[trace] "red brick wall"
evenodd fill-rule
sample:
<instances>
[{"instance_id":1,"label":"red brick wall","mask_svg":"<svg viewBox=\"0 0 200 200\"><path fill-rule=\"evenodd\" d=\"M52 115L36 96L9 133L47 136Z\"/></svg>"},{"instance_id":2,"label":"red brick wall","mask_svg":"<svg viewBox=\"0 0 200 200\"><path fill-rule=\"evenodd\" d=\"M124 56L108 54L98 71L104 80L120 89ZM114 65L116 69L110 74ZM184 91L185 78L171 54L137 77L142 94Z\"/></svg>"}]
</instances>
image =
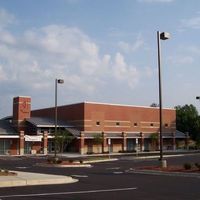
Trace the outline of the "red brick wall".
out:
<instances>
[{"instance_id":1,"label":"red brick wall","mask_svg":"<svg viewBox=\"0 0 200 200\"><path fill-rule=\"evenodd\" d=\"M143 107L124 106L120 105L98 104L85 103L85 131L114 131L112 132L118 131L123 132L121 131L142 132L158 132L159 128L159 108ZM174 109L163 109L163 123L164 131L169 132L175 131L176 127L176 113ZM99 120L100 124L98 127L96 124ZM116 122L120 122L117 127ZM165 127L165 125L166 124L169 126Z\"/></svg>"},{"instance_id":2,"label":"red brick wall","mask_svg":"<svg viewBox=\"0 0 200 200\"><path fill-rule=\"evenodd\" d=\"M71 124L77 127L82 131L96 131L131 132L140 132L153 133L159 131L159 108L147 107L127 106L110 104L92 103L78 103L80 104L75 104L63 106L58 106L58 120L62 120ZM163 109L163 126L164 132L172 132L176 130L176 113L174 109ZM31 112L31 116L40 117L49 117L54 118L55 112L54 107L45 109L35 110ZM100 125L95 124L99 120ZM119 125L115 124L119 121ZM167 126L164 125L167 124Z\"/></svg>"},{"instance_id":3,"label":"red brick wall","mask_svg":"<svg viewBox=\"0 0 200 200\"><path fill-rule=\"evenodd\" d=\"M74 104L62 106L59 106L57 112L58 110L58 120L61 120L69 123L77 127L81 130L83 130L84 122L83 124L84 112L84 103L77 103L79 104ZM34 117L41 117L54 118L55 116L55 108L53 107L51 108L49 108L37 110L31 111L31 116Z\"/></svg>"},{"instance_id":4,"label":"red brick wall","mask_svg":"<svg viewBox=\"0 0 200 200\"><path fill-rule=\"evenodd\" d=\"M19 143L18 139L12 139L12 142L10 150L10 155L17 155L19 152Z\"/></svg>"},{"instance_id":5,"label":"red brick wall","mask_svg":"<svg viewBox=\"0 0 200 200\"><path fill-rule=\"evenodd\" d=\"M29 97L15 97L13 100L13 124L15 128L19 131L24 130L25 126L24 124L24 120L27 118L30 118L31 104L31 98Z\"/></svg>"}]
</instances>

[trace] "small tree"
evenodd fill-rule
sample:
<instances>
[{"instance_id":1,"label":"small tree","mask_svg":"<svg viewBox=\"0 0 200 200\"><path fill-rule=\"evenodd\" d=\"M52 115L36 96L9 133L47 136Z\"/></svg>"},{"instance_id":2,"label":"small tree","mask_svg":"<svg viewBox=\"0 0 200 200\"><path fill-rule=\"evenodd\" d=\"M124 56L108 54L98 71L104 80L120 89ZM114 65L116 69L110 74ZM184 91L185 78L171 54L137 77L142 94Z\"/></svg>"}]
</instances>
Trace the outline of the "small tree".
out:
<instances>
[{"instance_id":1,"label":"small tree","mask_svg":"<svg viewBox=\"0 0 200 200\"><path fill-rule=\"evenodd\" d=\"M152 144L153 149L156 150L156 147L158 139L158 133L152 133L150 136L150 137Z\"/></svg>"},{"instance_id":2,"label":"small tree","mask_svg":"<svg viewBox=\"0 0 200 200\"><path fill-rule=\"evenodd\" d=\"M55 141L56 143L57 141L57 145L59 148L59 150L62 154L64 150L69 144L70 144L75 137L73 135L72 136L70 132L65 129L59 129L57 133L57 135Z\"/></svg>"},{"instance_id":3,"label":"small tree","mask_svg":"<svg viewBox=\"0 0 200 200\"><path fill-rule=\"evenodd\" d=\"M149 106L152 107L159 107L159 104L155 103L153 103Z\"/></svg>"},{"instance_id":4,"label":"small tree","mask_svg":"<svg viewBox=\"0 0 200 200\"><path fill-rule=\"evenodd\" d=\"M100 152L99 145L103 143L103 138L101 134L98 134L94 136L94 143L98 145L98 154Z\"/></svg>"}]
</instances>

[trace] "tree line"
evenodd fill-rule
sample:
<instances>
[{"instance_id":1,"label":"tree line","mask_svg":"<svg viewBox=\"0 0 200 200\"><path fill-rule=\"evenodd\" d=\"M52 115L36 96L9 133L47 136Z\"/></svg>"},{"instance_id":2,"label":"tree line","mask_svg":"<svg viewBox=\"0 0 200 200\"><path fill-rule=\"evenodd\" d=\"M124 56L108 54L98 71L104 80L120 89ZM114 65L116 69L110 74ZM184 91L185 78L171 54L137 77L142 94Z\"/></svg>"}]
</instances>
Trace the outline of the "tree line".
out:
<instances>
[{"instance_id":1,"label":"tree line","mask_svg":"<svg viewBox=\"0 0 200 200\"><path fill-rule=\"evenodd\" d=\"M180 131L185 133L188 132L191 138L192 139L196 141L200 141L200 117L197 110L195 106L191 104L189 105L187 104L183 106L177 105L179 106L175 106L176 112L176 129Z\"/></svg>"}]
</instances>

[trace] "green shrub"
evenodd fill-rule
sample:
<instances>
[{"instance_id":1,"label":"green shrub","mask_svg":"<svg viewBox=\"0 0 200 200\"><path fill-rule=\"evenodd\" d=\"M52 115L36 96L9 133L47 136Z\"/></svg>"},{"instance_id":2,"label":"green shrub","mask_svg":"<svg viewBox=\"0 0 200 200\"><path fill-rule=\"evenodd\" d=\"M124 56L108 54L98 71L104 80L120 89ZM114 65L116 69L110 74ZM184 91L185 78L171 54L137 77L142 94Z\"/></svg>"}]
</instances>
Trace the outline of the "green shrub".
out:
<instances>
[{"instance_id":1,"label":"green shrub","mask_svg":"<svg viewBox=\"0 0 200 200\"><path fill-rule=\"evenodd\" d=\"M186 163L183 165L185 170L190 170L192 167L193 166L189 163Z\"/></svg>"},{"instance_id":2,"label":"green shrub","mask_svg":"<svg viewBox=\"0 0 200 200\"><path fill-rule=\"evenodd\" d=\"M196 162L195 165L198 169L199 171L200 169L200 164Z\"/></svg>"},{"instance_id":3,"label":"green shrub","mask_svg":"<svg viewBox=\"0 0 200 200\"><path fill-rule=\"evenodd\" d=\"M49 157L48 159L47 157L47 162L50 164L58 164L62 163L62 160L57 157Z\"/></svg>"}]
</instances>

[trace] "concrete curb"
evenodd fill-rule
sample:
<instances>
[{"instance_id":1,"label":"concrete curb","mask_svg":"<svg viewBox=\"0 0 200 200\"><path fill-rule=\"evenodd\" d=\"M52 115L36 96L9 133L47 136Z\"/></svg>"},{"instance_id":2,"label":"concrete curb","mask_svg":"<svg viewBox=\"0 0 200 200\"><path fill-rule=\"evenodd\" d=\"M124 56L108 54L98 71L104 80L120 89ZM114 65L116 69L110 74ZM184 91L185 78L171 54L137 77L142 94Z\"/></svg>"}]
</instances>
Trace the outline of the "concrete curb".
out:
<instances>
[{"instance_id":1,"label":"concrete curb","mask_svg":"<svg viewBox=\"0 0 200 200\"><path fill-rule=\"evenodd\" d=\"M73 167L71 168L82 167L89 168L93 166L89 164L74 164L76 165L70 164L65 165L63 164L64 165L60 164L53 164L41 163L37 163L36 166L45 167L50 167L65 168L69 168Z\"/></svg>"},{"instance_id":2,"label":"concrete curb","mask_svg":"<svg viewBox=\"0 0 200 200\"><path fill-rule=\"evenodd\" d=\"M168 155L164 155L164 158L177 157L187 156L196 155L197 153L196 154L190 153L192 154L187 153L189 154L176 154ZM155 156L139 156L141 157L137 156L139 157L134 157L134 159L139 159L137 160L142 159L151 159L158 158L161 156L157 155L153 155Z\"/></svg>"},{"instance_id":3,"label":"concrete curb","mask_svg":"<svg viewBox=\"0 0 200 200\"><path fill-rule=\"evenodd\" d=\"M112 159L103 159L95 160L83 161L83 163L96 163L103 162L116 161L120 159L114 158Z\"/></svg>"},{"instance_id":4,"label":"concrete curb","mask_svg":"<svg viewBox=\"0 0 200 200\"><path fill-rule=\"evenodd\" d=\"M3 187L12 187L23 186L38 185L42 185L59 184L63 184L74 183L78 181L78 180L73 178L69 176L51 175L47 174L31 173L15 171L17 174L16 176L0 176L0 188Z\"/></svg>"},{"instance_id":5,"label":"concrete curb","mask_svg":"<svg viewBox=\"0 0 200 200\"><path fill-rule=\"evenodd\" d=\"M198 173L191 173L175 172L167 172L163 171L149 170L132 170L128 172L131 173L137 174L152 175L160 175L171 176L186 177L196 178L200 178L200 174Z\"/></svg>"},{"instance_id":6,"label":"concrete curb","mask_svg":"<svg viewBox=\"0 0 200 200\"><path fill-rule=\"evenodd\" d=\"M45 167L57 167L64 168L68 168L72 167L73 168L80 167L84 167L89 168L93 166L88 163L95 163L106 162L119 160L116 158L112 158L114 159L105 159L95 160L83 161L82 165L81 163L80 165L79 162L74 162L74 164L68 164L66 165L62 164L64 165L60 164L51 164L43 163L39 163L35 164L38 166Z\"/></svg>"}]
</instances>

